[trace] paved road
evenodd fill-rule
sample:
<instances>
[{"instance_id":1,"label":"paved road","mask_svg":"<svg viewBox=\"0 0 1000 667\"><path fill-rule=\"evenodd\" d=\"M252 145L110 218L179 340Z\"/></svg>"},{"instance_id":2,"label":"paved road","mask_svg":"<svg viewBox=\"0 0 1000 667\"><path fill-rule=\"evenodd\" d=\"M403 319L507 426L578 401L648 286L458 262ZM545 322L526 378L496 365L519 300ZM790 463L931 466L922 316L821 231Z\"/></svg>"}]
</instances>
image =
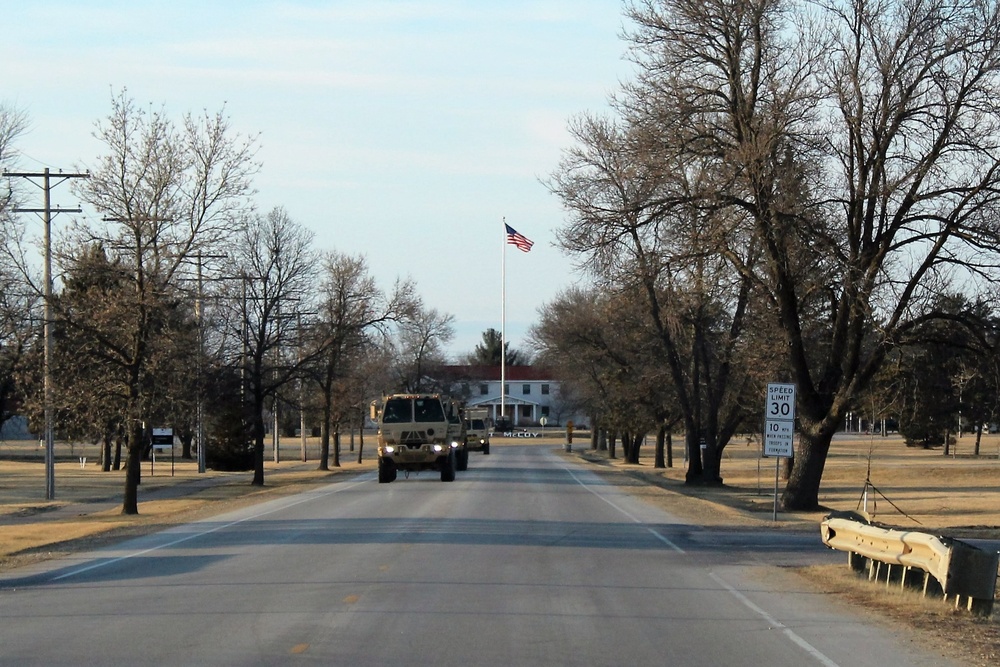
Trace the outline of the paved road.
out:
<instances>
[{"instance_id":1,"label":"paved road","mask_svg":"<svg viewBox=\"0 0 1000 667\"><path fill-rule=\"evenodd\" d=\"M826 598L809 592L774 565L844 560L820 545L817 530L807 534L709 529L687 524L632 497L557 456L550 446L495 447L491 456L473 455L469 469L448 485L429 472L381 486L369 475L125 543L119 547L6 574L0 580L0 664L7 665L275 665L651 665L800 667L804 665L944 665L941 656L919 653L913 644Z\"/></svg>"}]
</instances>

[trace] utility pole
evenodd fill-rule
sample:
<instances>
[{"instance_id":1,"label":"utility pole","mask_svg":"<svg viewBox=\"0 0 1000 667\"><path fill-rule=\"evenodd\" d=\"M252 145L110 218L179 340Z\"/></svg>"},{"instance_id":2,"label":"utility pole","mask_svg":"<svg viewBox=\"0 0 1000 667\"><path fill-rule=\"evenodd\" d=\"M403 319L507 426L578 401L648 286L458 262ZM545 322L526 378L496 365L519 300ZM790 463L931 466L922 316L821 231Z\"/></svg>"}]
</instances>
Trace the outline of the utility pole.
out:
<instances>
[{"instance_id":1,"label":"utility pole","mask_svg":"<svg viewBox=\"0 0 1000 667\"><path fill-rule=\"evenodd\" d=\"M46 481L46 500L55 499L54 458L54 440L51 367L52 349L52 330L53 326L51 309L52 293L51 248L51 220L53 215L62 212L82 213L79 207L71 209L58 208L53 210L51 206L51 189L70 179L77 178L90 178L90 173L68 173L60 172L51 175L48 167L41 172L10 172L4 169L3 176L25 178L43 190L43 208L13 208L14 212L34 213L42 215L44 226L44 311L43 319L44 343L44 426ZM41 179L40 186L34 179ZM52 183L54 177L56 182Z\"/></svg>"},{"instance_id":2,"label":"utility pole","mask_svg":"<svg viewBox=\"0 0 1000 667\"><path fill-rule=\"evenodd\" d=\"M204 428L204 377L203 366L204 344L203 307L204 294L203 289L203 259L224 259L226 255L216 254L205 254L198 252L196 256L197 264L197 286L195 308L198 336L197 386L196 427L196 438L198 473L206 473L206 448Z\"/></svg>"},{"instance_id":3,"label":"utility pole","mask_svg":"<svg viewBox=\"0 0 1000 667\"><path fill-rule=\"evenodd\" d=\"M298 380L299 398L300 434L300 447L301 461L306 462L308 457L307 452L306 418L305 415L305 384L301 375ZM302 331L301 312L296 312L297 326L297 345L298 363L301 367L302 361Z\"/></svg>"}]
</instances>

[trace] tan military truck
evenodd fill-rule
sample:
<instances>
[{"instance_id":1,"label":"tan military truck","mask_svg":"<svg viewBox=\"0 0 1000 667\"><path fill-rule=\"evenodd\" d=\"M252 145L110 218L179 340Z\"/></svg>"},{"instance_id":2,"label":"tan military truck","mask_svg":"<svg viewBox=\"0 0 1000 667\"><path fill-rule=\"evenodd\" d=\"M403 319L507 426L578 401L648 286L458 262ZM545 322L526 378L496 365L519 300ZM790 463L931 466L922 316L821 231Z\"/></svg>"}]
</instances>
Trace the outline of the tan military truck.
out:
<instances>
[{"instance_id":1,"label":"tan military truck","mask_svg":"<svg viewBox=\"0 0 1000 667\"><path fill-rule=\"evenodd\" d=\"M370 408L370 416L377 426L378 483L390 483L396 479L398 471L436 470L440 472L441 481L450 482L455 480L456 461L455 448L449 438L449 420L442 397L437 394L394 394L372 402Z\"/></svg>"},{"instance_id":2,"label":"tan military truck","mask_svg":"<svg viewBox=\"0 0 1000 667\"><path fill-rule=\"evenodd\" d=\"M489 425L489 408L466 408L464 412L465 421L467 432L467 449L473 451L480 451L485 455L490 454Z\"/></svg>"},{"instance_id":3,"label":"tan military truck","mask_svg":"<svg viewBox=\"0 0 1000 667\"><path fill-rule=\"evenodd\" d=\"M456 470L465 471L468 467L468 456L466 424L463 417L464 411L464 406L463 402L452 397L441 397L449 421L448 432L448 440L455 452Z\"/></svg>"}]
</instances>

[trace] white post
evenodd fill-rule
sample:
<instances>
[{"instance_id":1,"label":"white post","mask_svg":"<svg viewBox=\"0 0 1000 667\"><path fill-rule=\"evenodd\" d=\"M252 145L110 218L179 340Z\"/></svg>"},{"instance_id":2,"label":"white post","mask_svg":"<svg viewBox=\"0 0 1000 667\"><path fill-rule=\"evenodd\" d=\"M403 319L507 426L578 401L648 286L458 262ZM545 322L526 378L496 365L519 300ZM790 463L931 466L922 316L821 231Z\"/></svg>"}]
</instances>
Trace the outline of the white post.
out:
<instances>
[{"instance_id":1,"label":"white post","mask_svg":"<svg viewBox=\"0 0 1000 667\"><path fill-rule=\"evenodd\" d=\"M506 394L505 365L505 274L505 266L507 239L505 216L503 219L504 227L502 241L501 293L501 339L500 343L501 363L500 400L500 419L505 419L505 398Z\"/></svg>"}]
</instances>

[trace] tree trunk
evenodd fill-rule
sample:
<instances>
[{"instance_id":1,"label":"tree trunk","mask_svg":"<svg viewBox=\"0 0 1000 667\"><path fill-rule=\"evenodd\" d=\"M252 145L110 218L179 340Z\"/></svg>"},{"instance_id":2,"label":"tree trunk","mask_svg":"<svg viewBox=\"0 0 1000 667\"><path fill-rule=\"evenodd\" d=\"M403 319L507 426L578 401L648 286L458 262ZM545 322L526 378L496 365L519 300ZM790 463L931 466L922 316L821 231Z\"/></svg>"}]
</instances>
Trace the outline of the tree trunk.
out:
<instances>
[{"instance_id":1,"label":"tree trunk","mask_svg":"<svg viewBox=\"0 0 1000 667\"><path fill-rule=\"evenodd\" d=\"M654 468L661 469L666 467L665 462L664 451L666 435L666 428L665 424L661 424L658 428L657 433L654 454Z\"/></svg>"},{"instance_id":2,"label":"tree trunk","mask_svg":"<svg viewBox=\"0 0 1000 667\"><path fill-rule=\"evenodd\" d=\"M782 509L786 511L813 511L819 508L818 495L823 472L834 430L832 427L822 427L814 431L803 429L800 433L800 443L794 456L793 467L781 499ZM834 424L832 419L825 423Z\"/></svg>"},{"instance_id":3,"label":"tree trunk","mask_svg":"<svg viewBox=\"0 0 1000 667\"><path fill-rule=\"evenodd\" d=\"M322 420L321 425L320 450L319 461L317 470L324 471L329 471L330 439L331 413L330 414L329 400L325 400L324 403Z\"/></svg>"},{"instance_id":4,"label":"tree trunk","mask_svg":"<svg viewBox=\"0 0 1000 667\"><path fill-rule=\"evenodd\" d=\"M103 472L107 472L111 470L112 462L112 440L113 436L111 431L106 431L102 441L101 467Z\"/></svg>"},{"instance_id":5,"label":"tree trunk","mask_svg":"<svg viewBox=\"0 0 1000 667\"><path fill-rule=\"evenodd\" d=\"M976 431L976 437L974 447L974 456L978 457L980 455L980 451L983 429L983 423L978 423Z\"/></svg>"},{"instance_id":6,"label":"tree trunk","mask_svg":"<svg viewBox=\"0 0 1000 667\"><path fill-rule=\"evenodd\" d=\"M688 460L688 468L685 475L685 484L698 484L702 483L704 474L704 469L701 455L700 444L701 439L699 434L698 423L690 419L685 419L685 444Z\"/></svg>"},{"instance_id":7,"label":"tree trunk","mask_svg":"<svg viewBox=\"0 0 1000 667\"><path fill-rule=\"evenodd\" d=\"M787 481L791 476L794 465L795 457L794 454L790 457L786 457L782 459L782 464L780 467L780 473L781 479Z\"/></svg>"},{"instance_id":8,"label":"tree trunk","mask_svg":"<svg viewBox=\"0 0 1000 667\"><path fill-rule=\"evenodd\" d=\"M630 437L630 443L628 446L626 453L626 463L637 465L640 463L640 453L641 445L645 434L635 434L635 435L623 437L623 445Z\"/></svg>"},{"instance_id":9,"label":"tree trunk","mask_svg":"<svg viewBox=\"0 0 1000 667\"><path fill-rule=\"evenodd\" d=\"M672 437L672 434L670 430L666 430L666 440L665 444L666 454L666 461L668 469L673 467Z\"/></svg>"},{"instance_id":10,"label":"tree trunk","mask_svg":"<svg viewBox=\"0 0 1000 667\"><path fill-rule=\"evenodd\" d=\"M193 458L192 453L192 444L194 433L185 429L179 435L179 439L181 440L182 450L181 459L190 460Z\"/></svg>"},{"instance_id":11,"label":"tree trunk","mask_svg":"<svg viewBox=\"0 0 1000 667\"><path fill-rule=\"evenodd\" d=\"M121 432L119 431L115 437L115 447L113 465L113 470L117 471L121 470L122 460L122 445L123 445Z\"/></svg>"},{"instance_id":12,"label":"tree trunk","mask_svg":"<svg viewBox=\"0 0 1000 667\"><path fill-rule=\"evenodd\" d=\"M128 441L126 448L126 475L122 514L127 515L138 515L138 489L141 479L141 464L144 443L142 422L134 416L129 419ZM128 414L135 416L136 410L129 410Z\"/></svg>"},{"instance_id":13,"label":"tree trunk","mask_svg":"<svg viewBox=\"0 0 1000 667\"><path fill-rule=\"evenodd\" d=\"M333 436L333 467L341 467L340 460L340 438L341 440L340 426L339 421L335 426Z\"/></svg>"},{"instance_id":14,"label":"tree trunk","mask_svg":"<svg viewBox=\"0 0 1000 667\"><path fill-rule=\"evenodd\" d=\"M254 474L251 485L258 486L264 486L265 427L263 417L263 400L255 401L255 407L251 429L253 437L254 449Z\"/></svg>"},{"instance_id":15,"label":"tree trunk","mask_svg":"<svg viewBox=\"0 0 1000 667\"><path fill-rule=\"evenodd\" d=\"M329 462L330 454L330 425L328 416L324 415L323 423L321 425L320 448L319 462L316 470L325 471L330 470Z\"/></svg>"},{"instance_id":16,"label":"tree trunk","mask_svg":"<svg viewBox=\"0 0 1000 667\"><path fill-rule=\"evenodd\" d=\"M721 476L721 455L723 448L718 446L714 441L714 438L710 437L706 439L706 444L704 449L701 448L701 442L699 442L699 450L702 454L703 464L702 479L702 483L708 485L720 485L724 482Z\"/></svg>"},{"instance_id":17,"label":"tree trunk","mask_svg":"<svg viewBox=\"0 0 1000 667\"><path fill-rule=\"evenodd\" d=\"M616 459L617 439L618 435L616 431L608 432L607 439L607 443L608 459Z\"/></svg>"}]
</instances>

